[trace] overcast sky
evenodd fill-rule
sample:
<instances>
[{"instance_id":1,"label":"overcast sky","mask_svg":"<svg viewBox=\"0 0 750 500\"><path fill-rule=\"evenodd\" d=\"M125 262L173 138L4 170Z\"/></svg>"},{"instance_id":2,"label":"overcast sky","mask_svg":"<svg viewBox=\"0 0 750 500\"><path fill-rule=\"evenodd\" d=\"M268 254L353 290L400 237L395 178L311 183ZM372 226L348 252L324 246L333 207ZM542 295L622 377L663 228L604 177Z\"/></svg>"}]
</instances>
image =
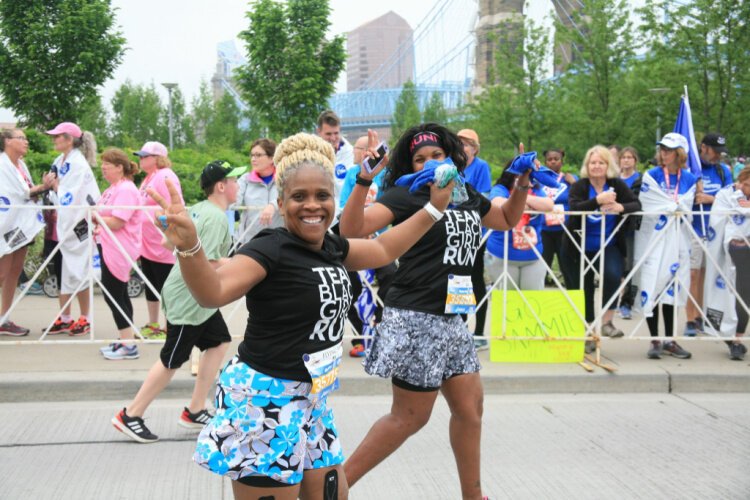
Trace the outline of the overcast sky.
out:
<instances>
[{"instance_id":1,"label":"overcast sky","mask_svg":"<svg viewBox=\"0 0 750 500\"><path fill-rule=\"evenodd\" d=\"M102 89L102 94L107 105L118 87L128 79L136 83L154 83L166 102L166 91L159 85L164 82L177 82L189 102L198 90L201 79L209 80L215 69L217 43L235 38L238 33L247 27L248 2L237 0L183 0L179 2L163 0L113 0L118 23L127 41L127 49L122 63ZM414 29L434 4L435 0L406 1L400 0L380 0L376 3L359 0L332 0L331 32L335 34L344 33L391 10L402 16ZM532 10L548 8L549 0L531 0ZM0 109L0 122L12 120L12 113ZM476 8L476 2L469 0L453 0L466 3L467 8Z\"/></svg>"}]
</instances>

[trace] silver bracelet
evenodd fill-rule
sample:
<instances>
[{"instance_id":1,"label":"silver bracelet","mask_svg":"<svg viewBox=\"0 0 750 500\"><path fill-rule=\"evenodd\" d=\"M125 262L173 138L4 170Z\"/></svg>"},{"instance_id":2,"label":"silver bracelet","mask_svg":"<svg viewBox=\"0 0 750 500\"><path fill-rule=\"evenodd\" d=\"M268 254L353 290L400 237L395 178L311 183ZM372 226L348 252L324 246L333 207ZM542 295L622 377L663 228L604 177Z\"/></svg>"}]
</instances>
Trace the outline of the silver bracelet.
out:
<instances>
[{"instance_id":1,"label":"silver bracelet","mask_svg":"<svg viewBox=\"0 0 750 500\"><path fill-rule=\"evenodd\" d=\"M432 202L427 202L423 207L435 222L439 221L445 214L430 203Z\"/></svg>"},{"instance_id":2,"label":"silver bracelet","mask_svg":"<svg viewBox=\"0 0 750 500\"><path fill-rule=\"evenodd\" d=\"M200 251L202 247L202 241L198 238L197 244L192 248L188 250L182 251L178 250L176 246L173 252L173 254L183 258L192 257Z\"/></svg>"}]
</instances>

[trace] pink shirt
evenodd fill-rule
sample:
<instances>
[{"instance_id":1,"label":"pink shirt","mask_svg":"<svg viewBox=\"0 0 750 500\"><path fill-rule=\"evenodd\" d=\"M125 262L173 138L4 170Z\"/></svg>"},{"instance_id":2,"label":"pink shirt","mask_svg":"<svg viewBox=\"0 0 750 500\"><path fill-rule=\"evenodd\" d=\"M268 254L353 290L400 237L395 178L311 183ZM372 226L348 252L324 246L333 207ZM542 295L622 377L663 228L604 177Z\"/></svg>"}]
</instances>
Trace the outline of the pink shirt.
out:
<instances>
[{"instance_id":1,"label":"pink shirt","mask_svg":"<svg viewBox=\"0 0 750 500\"><path fill-rule=\"evenodd\" d=\"M104 191L98 205L105 207L98 212L101 216L113 217L125 221L125 225L119 229L111 231L133 262L140 256L141 242L141 230L143 214L140 210L116 208L112 209L106 207L111 206L141 206L141 197L138 190L132 181L124 179L112 185ZM104 262L114 277L123 282L128 282L132 266L105 228L99 228L98 237L101 244Z\"/></svg>"},{"instance_id":2,"label":"pink shirt","mask_svg":"<svg viewBox=\"0 0 750 500\"><path fill-rule=\"evenodd\" d=\"M144 211L144 216L142 220L142 235L141 256L152 261L161 263L174 264L175 258L172 252L162 246L163 234L154 224L154 211ZM143 206L157 206L156 202L147 194L146 188L151 188L167 200L171 199L164 180L169 179L177 191L183 201L180 182L173 170L169 168L161 168L146 177L140 187L141 201Z\"/></svg>"}]
</instances>

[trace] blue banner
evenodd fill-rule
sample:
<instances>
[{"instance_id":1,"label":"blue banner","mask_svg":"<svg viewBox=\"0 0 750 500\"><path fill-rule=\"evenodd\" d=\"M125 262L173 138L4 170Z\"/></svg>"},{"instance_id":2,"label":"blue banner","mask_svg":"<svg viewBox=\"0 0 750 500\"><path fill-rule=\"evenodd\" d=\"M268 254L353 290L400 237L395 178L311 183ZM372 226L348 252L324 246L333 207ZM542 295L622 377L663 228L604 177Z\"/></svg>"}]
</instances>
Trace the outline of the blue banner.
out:
<instances>
[{"instance_id":1,"label":"blue banner","mask_svg":"<svg viewBox=\"0 0 750 500\"><path fill-rule=\"evenodd\" d=\"M698 148L697 148L692 120L690 104L687 95L681 97L681 102L677 119L673 131L682 135L687 139L689 148L687 156L687 166L691 173L697 177L702 179L702 171Z\"/></svg>"}]
</instances>

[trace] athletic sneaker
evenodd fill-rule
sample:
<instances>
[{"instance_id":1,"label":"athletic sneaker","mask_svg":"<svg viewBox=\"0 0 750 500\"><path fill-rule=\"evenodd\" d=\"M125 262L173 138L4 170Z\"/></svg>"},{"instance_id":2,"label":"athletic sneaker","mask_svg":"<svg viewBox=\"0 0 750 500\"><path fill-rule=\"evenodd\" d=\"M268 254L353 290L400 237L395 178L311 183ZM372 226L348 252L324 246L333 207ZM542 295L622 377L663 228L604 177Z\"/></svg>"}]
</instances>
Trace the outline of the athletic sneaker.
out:
<instances>
[{"instance_id":1,"label":"athletic sneaker","mask_svg":"<svg viewBox=\"0 0 750 500\"><path fill-rule=\"evenodd\" d=\"M120 345L117 343L110 343L109 345L101 347L99 350L101 351L99 352L103 354L106 352L110 352L114 350L117 345Z\"/></svg>"},{"instance_id":2,"label":"athletic sneaker","mask_svg":"<svg viewBox=\"0 0 750 500\"><path fill-rule=\"evenodd\" d=\"M152 443L159 440L158 436L154 435L146 426L142 418L138 417L131 417L126 414L126 408L123 408L123 410L117 413L111 420L111 421L115 428L135 441L142 443Z\"/></svg>"},{"instance_id":3,"label":"athletic sneaker","mask_svg":"<svg viewBox=\"0 0 750 500\"><path fill-rule=\"evenodd\" d=\"M150 339L166 339L166 331L161 328L158 322L153 323L149 323L143 326L140 331L141 336Z\"/></svg>"},{"instance_id":4,"label":"athletic sneaker","mask_svg":"<svg viewBox=\"0 0 750 500\"><path fill-rule=\"evenodd\" d=\"M650 359L660 359L663 352L663 344L659 341L651 341L651 347L646 355Z\"/></svg>"},{"instance_id":5,"label":"athletic sneaker","mask_svg":"<svg viewBox=\"0 0 750 500\"><path fill-rule=\"evenodd\" d=\"M730 359L735 360L742 361L747 351L747 347L742 343L728 342L729 346L730 354Z\"/></svg>"},{"instance_id":6,"label":"athletic sneaker","mask_svg":"<svg viewBox=\"0 0 750 500\"><path fill-rule=\"evenodd\" d=\"M483 337L475 336L474 339L474 344L476 351L481 351L488 350L489 348L489 344L487 339Z\"/></svg>"},{"instance_id":7,"label":"athletic sneaker","mask_svg":"<svg viewBox=\"0 0 750 500\"><path fill-rule=\"evenodd\" d=\"M81 336L85 335L89 333L91 329L90 323L85 316L81 316L73 325L70 330L69 335L72 336Z\"/></svg>"},{"instance_id":8,"label":"athletic sneaker","mask_svg":"<svg viewBox=\"0 0 750 500\"><path fill-rule=\"evenodd\" d=\"M25 336L29 334L30 330L26 328L20 326L11 321L7 321L0 326L0 335L15 336Z\"/></svg>"},{"instance_id":9,"label":"athletic sneaker","mask_svg":"<svg viewBox=\"0 0 750 500\"><path fill-rule=\"evenodd\" d=\"M365 345L359 344L353 346L349 353L349 356L355 358L365 357L367 355L366 354L364 346Z\"/></svg>"},{"instance_id":10,"label":"athletic sneaker","mask_svg":"<svg viewBox=\"0 0 750 500\"><path fill-rule=\"evenodd\" d=\"M110 351L106 351L102 352L104 357L109 360L116 360L135 359L139 358L139 354L138 349L136 345L130 345L130 346L118 343Z\"/></svg>"},{"instance_id":11,"label":"athletic sneaker","mask_svg":"<svg viewBox=\"0 0 750 500\"><path fill-rule=\"evenodd\" d=\"M69 333L74 324L74 321L63 321L59 318L57 318L47 334L52 335L65 334Z\"/></svg>"},{"instance_id":12,"label":"athletic sneaker","mask_svg":"<svg viewBox=\"0 0 750 500\"><path fill-rule=\"evenodd\" d=\"M624 336L624 333L613 325L610 321L607 323L603 324L601 329L602 331L602 335L607 337L614 338L619 338Z\"/></svg>"},{"instance_id":13,"label":"athletic sneaker","mask_svg":"<svg viewBox=\"0 0 750 500\"><path fill-rule=\"evenodd\" d=\"M628 320L632 319L632 312L630 307L626 305L622 305L619 309L619 316L621 319Z\"/></svg>"},{"instance_id":14,"label":"athletic sneaker","mask_svg":"<svg viewBox=\"0 0 750 500\"><path fill-rule=\"evenodd\" d=\"M688 359L692 357L691 353L687 351L680 346L674 341L664 342L664 351L671 355L680 359Z\"/></svg>"},{"instance_id":15,"label":"athletic sneaker","mask_svg":"<svg viewBox=\"0 0 750 500\"><path fill-rule=\"evenodd\" d=\"M44 295L43 287L39 283L35 282L32 283L27 292L27 295L34 295L38 296L40 295ZM19 285L18 289L19 293L22 292L26 285L26 283Z\"/></svg>"},{"instance_id":16,"label":"athletic sneaker","mask_svg":"<svg viewBox=\"0 0 750 500\"><path fill-rule=\"evenodd\" d=\"M698 326L696 321L687 321L684 333L684 336L689 337L695 337L699 332Z\"/></svg>"},{"instance_id":17,"label":"athletic sneaker","mask_svg":"<svg viewBox=\"0 0 750 500\"><path fill-rule=\"evenodd\" d=\"M185 407L178 420L178 424L189 429L202 429L206 424L210 422L213 417L205 408L195 413L191 413L187 407Z\"/></svg>"}]
</instances>

